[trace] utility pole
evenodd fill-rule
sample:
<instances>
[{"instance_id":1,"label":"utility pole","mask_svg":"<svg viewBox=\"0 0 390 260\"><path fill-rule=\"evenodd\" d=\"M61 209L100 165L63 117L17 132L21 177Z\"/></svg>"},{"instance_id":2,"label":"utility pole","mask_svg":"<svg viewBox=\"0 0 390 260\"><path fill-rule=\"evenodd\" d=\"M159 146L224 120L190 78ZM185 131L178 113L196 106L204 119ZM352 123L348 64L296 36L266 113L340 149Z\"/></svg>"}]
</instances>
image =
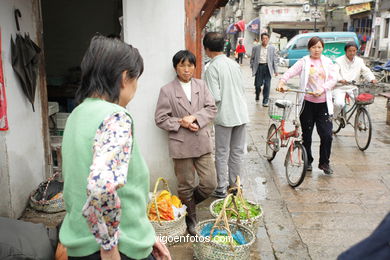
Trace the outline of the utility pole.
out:
<instances>
[{"instance_id":1,"label":"utility pole","mask_svg":"<svg viewBox=\"0 0 390 260\"><path fill-rule=\"evenodd\" d=\"M315 7L315 11L314 24L314 32L315 32L319 31L317 29L317 14L318 0L314 0Z\"/></svg>"}]
</instances>

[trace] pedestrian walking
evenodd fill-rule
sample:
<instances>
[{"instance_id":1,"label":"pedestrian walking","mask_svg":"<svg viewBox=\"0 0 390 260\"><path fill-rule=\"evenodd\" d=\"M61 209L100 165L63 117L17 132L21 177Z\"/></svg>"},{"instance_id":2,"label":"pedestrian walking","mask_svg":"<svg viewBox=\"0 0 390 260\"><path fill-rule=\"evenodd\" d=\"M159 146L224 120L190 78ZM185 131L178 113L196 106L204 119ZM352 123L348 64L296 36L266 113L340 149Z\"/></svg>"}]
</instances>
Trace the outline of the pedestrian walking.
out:
<instances>
[{"instance_id":1,"label":"pedestrian walking","mask_svg":"<svg viewBox=\"0 0 390 260\"><path fill-rule=\"evenodd\" d=\"M355 98L354 91L358 89L356 86L348 84L353 81L359 83L362 76L367 82L378 83L374 75L370 69L365 65L363 59L356 56L358 50L358 46L354 42L350 42L345 45L344 49L346 54L336 59L337 68L338 76L338 81L340 84L340 86L336 86L333 91L334 103L334 116L339 117L341 111L345 104L345 98L346 92L353 99Z\"/></svg>"},{"instance_id":2,"label":"pedestrian walking","mask_svg":"<svg viewBox=\"0 0 390 260\"><path fill-rule=\"evenodd\" d=\"M237 60L236 58L237 63L242 64L243 58L246 52L245 47L242 43L242 40L240 40L236 48L236 51L238 55Z\"/></svg>"},{"instance_id":3,"label":"pedestrian walking","mask_svg":"<svg viewBox=\"0 0 390 260\"><path fill-rule=\"evenodd\" d=\"M332 140L332 116L333 112L332 89L335 85L337 81L337 71L331 60L322 54L324 47L324 41L318 37L312 37L308 43L308 47L310 54L297 61L283 76L279 82L277 90L283 92L287 89L286 85L288 80L293 77L299 75L300 77L300 89L304 90L308 90L314 93L314 95L308 94L300 96L300 102L303 108L301 109L300 119L302 130L303 144L306 150L308 158L308 171L312 171L312 166L313 158L311 148L314 124L320 137L320 150L319 169L323 170L325 174L332 174L333 170L330 166L330 159Z\"/></svg>"},{"instance_id":4,"label":"pedestrian walking","mask_svg":"<svg viewBox=\"0 0 390 260\"><path fill-rule=\"evenodd\" d=\"M205 80L215 100L218 110L214 123L215 131L215 161L218 185L214 195L216 197L225 197L228 186L234 186L237 178L240 174L242 170L242 161L245 147L246 125L249 121L247 106L245 98L245 92L242 73L240 67L237 63L223 55L223 46L224 42L222 34L214 32L209 32L204 36L203 43L206 55L211 58L210 64L205 73Z\"/></svg>"},{"instance_id":5,"label":"pedestrian walking","mask_svg":"<svg viewBox=\"0 0 390 260\"><path fill-rule=\"evenodd\" d=\"M261 91L261 87L263 86L263 99L262 104L264 107L268 107L271 79L272 75L278 76L277 67L277 58L275 48L269 44L269 35L266 33L261 33L261 45L253 46L250 62L250 66L252 69L252 76L255 76L254 84L256 92L255 101L258 102Z\"/></svg>"},{"instance_id":6,"label":"pedestrian walking","mask_svg":"<svg viewBox=\"0 0 390 260\"><path fill-rule=\"evenodd\" d=\"M195 226L197 221L196 210L196 205L206 199L215 189L217 184L215 168L211 154L212 150L211 130L209 124L214 118L217 112L214 100L204 81L202 80L193 78L196 62L194 54L187 50L183 50L176 53L172 60L177 76L174 80L161 88L155 113L155 121L156 125L164 130L168 131L169 142L169 153L171 158L173 158L175 174L178 182L178 194L180 199L187 207L187 214L186 219L188 230L191 235L196 235L195 230ZM199 178L199 184L196 184L195 173Z\"/></svg>"},{"instance_id":7,"label":"pedestrian walking","mask_svg":"<svg viewBox=\"0 0 390 260\"><path fill-rule=\"evenodd\" d=\"M62 145L64 187L63 192L66 209L66 214L60 230L60 241L66 247L69 259L152 259L171 259L169 252L165 245L157 241L154 230L146 214L149 188L149 172L135 139L134 121L125 107L134 96L137 88L137 81L143 71L143 61L137 49L117 39L97 36L93 37L81 63L81 84L76 94L76 98L80 103L73 111L67 120Z\"/></svg>"},{"instance_id":8,"label":"pedestrian walking","mask_svg":"<svg viewBox=\"0 0 390 260\"><path fill-rule=\"evenodd\" d=\"M225 43L225 47L223 48L225 48L225 52L227 57L230 57L231 47L231 43L229 39L227 39Z\"/></svg>"}]
</instances>

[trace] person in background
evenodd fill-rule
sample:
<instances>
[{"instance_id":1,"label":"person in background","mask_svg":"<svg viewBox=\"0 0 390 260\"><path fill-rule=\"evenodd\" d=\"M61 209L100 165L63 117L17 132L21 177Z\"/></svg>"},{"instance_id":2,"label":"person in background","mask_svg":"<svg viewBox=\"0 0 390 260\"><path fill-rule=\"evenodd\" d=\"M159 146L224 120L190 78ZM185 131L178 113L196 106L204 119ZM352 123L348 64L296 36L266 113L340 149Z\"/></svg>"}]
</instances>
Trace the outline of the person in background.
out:
<instances>
[{"instance_id":1,"label":"person in background","mask_svg":"<svg viewBox=\"0 0 390 260\"><path fill-rule=\"evenodd\" d=\"M216 177L215 168L211 154L212 150L211 130L209 125L215 117L217 110L214 100L205 83L203 80L193 78L196 62L194 54L187 50L183 50L176 53L172 60L174 69L176 70L177 76L174 80L161 88L155 112L155 122L157 126L164 130L168 131L169 142L169 154L173 158L175 174L178 182L178 194L180 199L187 207L187 212L186 221L189 233L196 236L195 227L197 220L196 209L196 205L206 199L216 189ZM196 184L195 173L199 176L199 184Z\"/></svg>"},{"instance_id":2,"label":"person in background","mask_svg":"<svg viewBox=\"0 0 390 260\"><path fill-rule=\"evenodd\" d=\"M345 104L345 94L347 93L353 100L354 96L354 92L358 88L355 86L347 83L354 81L358 83L360 82L361 76L368 82L375 84L378 83L374 75L368 67L364 63L363 59L356 56L358 50L358 46L353 42L348 42L344 48L346 54L336 59L337 68L338 76L338 82L342 85L337 87L333 90L334 104L334 116L337 117L339 116L341 111Z\"/></svg>"},{"instance_id":3,"label":"person in background","mask_svg":"<svg viewBox=\"0 0 390 260\"><path fill-rule=\"evenodd\" d=\"M213 96L217 106L218 110L214 123L215 133L215 161L218 185L216 190L213 196L221 198L226 197L227 186L234 187L237 176L240 176L245 145L246 131L246 125L249 121L247 106L245 96L245 90L242 73L239 65L232 60L226 57L223 53L223 48L224 42L222 34L214 32L208 32L203 39L203 43L206 55L211 58L210 64L205 72L205 81Z\"/></svg>"},{"instance_id":4,"label":"person in background","mask_svg":"<svg viewBox=\"0 0 390 260\"><path fill-rule=\"evenodd\" d=\"M149 171L137 145L134 121L125 107L134 96L137 88L137 81L143 71L143 60L137 49L115 38L109 38L102 36L93 37L81 63L81 84L76 94L79 104L72 112L67 120L62 145L64 187L63 194L66 207L66 214L60 230L60 241L67 249L68 259L166 259L171 259L168 249L156 239L155 233L146 213L149 188Z\"/></svg>"},{"instance_id":5,"label":"person in background","mask_svg":"<svg viewBox=\"0 0 390 260\"><path fill-rule=\"evenodd\" d=\"M306 150L308 158L308 171L312 171L312 166L313 158L311 149L312 139L312 133L315 125L320 138L320 150L319 169L323 170L325 174L332 174L333 170L330 166L330 159L332 140L332 116L333 112L332 93L332 89L335 85L337 81L337 72L335 66L330 59L322 55L324 47L324 41L318 37L312 37L308 43L309 55L304 57L299 60L289 69L285 72L278 85L277 91L285 92L287 89L286 85L288 80L293 77L299 75L300 77L300 89L309 91L315 94L308 94L301 96L300 101L303 107L300 116L300 120L302 131L303 144Z\"/></svg>"},{"instance_id":6,"label":"person in background","mask_svg":"<svg viewBox=\"0 0 390 260\"><path fill-rule=\"evenodd\" d=\"M250 62L250 66L252 69L252 76L255 76L255 80L254 83L256 92L255 101L258 102L261 91L261 86L264 85L263 90L263 99L262 104L264 107L268 107L271 79L272 75L278 76L277 67L277 58L275 48L271 45L269 45L269 35L266 33L262 33L261 38L262 44L253 47Z\"/></svg>"},{"instance_id":7,"label":"person in background","mask_svg":"<svg viewBox=\"0 0 390 260\"><path fill-rule=\"evenodd\" d=\"M231 47L231 43L229 39L227 39L225 43L225 45L224 49L227 57L230 57Z\"/></svg>"},{"instance_id":8,"label":"person in background","mask_svg":"<svg viewBox=\"0 0 390 260\"><path fill-rule=\"evenodd\" d=\"M237 63L242 64L243 58L246 52L245 47L242 43L242 40L240 40L239 43L236 48L236 51L238 55L238 58L236 59Z\"/></svg>"}]
</instances>

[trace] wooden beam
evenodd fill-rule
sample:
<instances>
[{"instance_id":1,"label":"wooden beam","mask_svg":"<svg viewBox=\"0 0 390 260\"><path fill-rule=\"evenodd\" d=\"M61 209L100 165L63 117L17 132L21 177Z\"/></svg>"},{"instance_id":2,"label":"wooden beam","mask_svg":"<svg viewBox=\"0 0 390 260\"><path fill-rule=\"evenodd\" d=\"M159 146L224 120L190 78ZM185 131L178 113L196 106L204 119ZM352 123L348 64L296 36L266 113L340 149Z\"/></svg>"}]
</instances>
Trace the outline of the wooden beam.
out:
<instances>
[{"instance_id":1,"label":"wooden beam","mask_svg":"<svg viewBox=\"0 0 390 260\"><path fill-rule=\"evenodd\" d=\"M194 53L197 58L195 74L194 77L200 78L202 70L202 31L215 10L216 9L225 6L228 0L185 0L185 11L186 15L185 28L185 35L186 49Z\"/></svg>"},{"instance_id":2,"label":"wooden beam","mask_svg":"<svg viewBox=\"0 0 390 260\"><path fill-rule=\"evenodd\" d=\"M206 25L212 15L217 8L219 4L219 0L209 0L205 6L203 10L204 12L201 16L200 23L200 27L203 29Z\"/></svg>"}]
</instances>

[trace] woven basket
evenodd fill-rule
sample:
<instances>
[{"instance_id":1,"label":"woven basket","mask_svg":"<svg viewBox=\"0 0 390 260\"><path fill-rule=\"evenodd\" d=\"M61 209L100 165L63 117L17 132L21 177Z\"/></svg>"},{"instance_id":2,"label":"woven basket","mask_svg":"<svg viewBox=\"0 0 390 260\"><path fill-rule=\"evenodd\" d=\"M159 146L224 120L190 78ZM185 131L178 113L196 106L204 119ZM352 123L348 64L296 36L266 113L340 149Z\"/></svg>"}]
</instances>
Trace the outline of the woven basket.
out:
<instances>
[{"instance_id":1,"label":"woven basket","mask_svg":"<svg viewBox=\"0 0 390 260\"><path fill-rule=\"evenodd\" d=\"M260 215L257 216L253 218L246 219L242 219L241 218L240 223L246 227L247 227L253 232L256 234L259 226L260 225L260 221L263 214L263 211L260 205L254 202L250 201L247 200L248 203L254 205L256 205L260 207L261 211ZM224 200L223 199L219 199L212 202L209 208L210 210L210 212L213 217L217 217L218 215L219 214L214 211L214 207L220 202Z\"/></svg>"},{"instance_id":2,"label":"woven basket","mask_svg":"<svg viewBox=\"0 0 390 260\"><path fill-rule=\"evenodd\" d=\"M195 229L198 239L193 245L194 253L194 258L200 260L250 260L250 248L253 244L255 240L255 236L253 232L248 228L240 224L229 222L229 228L234 232L238 229L242 232L245 238L248 242L247 244L235 246L233 251L230 245L219 244L213 241L202 241L198 238L201 237L200 233L204 226L210 223L214 223L216 219L211 219L200 222L196 225Z\"/></svg>"},{"instance_id":3,"label":"woven basket","mask_svg":"<svg viewBox=\"0 0 390 260\"><path fill-rule=\"evenodd\" d=\"M31 208L35 209L35 210L44 212L49 213L55 213L60 212L65 210L65 207L63 197L61 192L61 196L56 199L47 200L41 199L43 200L37 200L35 199L36 195L38 192L39 188L37 189L31 193L29 203ZM59 171L45 181L40 184L40 186L46 186L45 191L45 193L51 181L55 179L60 173Z\"/></svg>"},{"instance_id":4,"label":"woven basket","mask_svg":"<svg viewBox=\"0 0 390 260\"><path fill-rule=\"evenodd\" d=\"M158 189L159 183L162 181L166 190L170 191L167 181L163 178L160 177L156 182L152 198L156 210L158 221L154 221L150 220L150 221L154 228L156 235L165 237L168 245L172 245L179 241L173 237L180 236L185 234L187 228L185 220L185 215L180 216L178 219L167 221L161 220L158 210L156 197ZM150 202L147 209L147 213L148 217L151 207Z\"/></svg>"}]
</instances>

